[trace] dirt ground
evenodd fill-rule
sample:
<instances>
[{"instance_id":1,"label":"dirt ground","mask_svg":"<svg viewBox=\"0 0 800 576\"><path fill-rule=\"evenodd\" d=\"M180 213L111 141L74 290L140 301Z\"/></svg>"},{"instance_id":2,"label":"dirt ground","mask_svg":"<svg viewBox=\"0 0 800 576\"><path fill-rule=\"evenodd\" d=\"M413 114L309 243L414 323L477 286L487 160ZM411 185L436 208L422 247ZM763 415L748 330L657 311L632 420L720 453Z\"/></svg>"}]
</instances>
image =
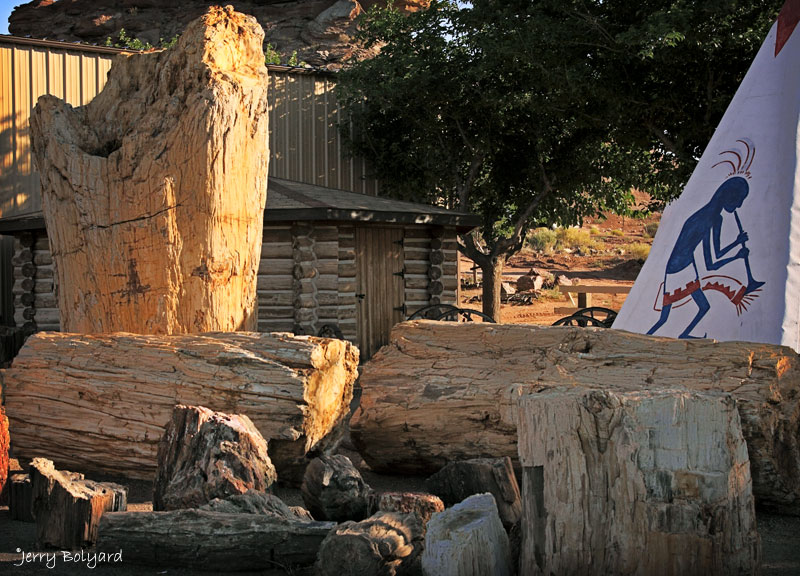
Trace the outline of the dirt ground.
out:
<instances>
[{"instance_id":1,"label":"dirt ground","mask_svg":"<svg viewBox=\"0 0 800 576\"><path fill-rule=\"evenodd\" d=\"M561 251L544 254L528 250L513 258L505 270L504 280L512 283L522 274L528 273L532 268L557 275L565 275L573 281L585 284L599 283L632 286L642 262L625 253L625 247L633 243L649 243L653 240L644 231L645 226L658 220L657 216L642 220L613 216L605 220L590 220L585 225L604 246L603 251L584 255ZM124 557L121 563L91 566L90 561L66 562L60 555L48 566L46 560L23 563L21 552L35 551L35 525L10 520L8 509L0 506L0 574L27 576L41 574L61 574L65 575L106 574L111 576L156 575L190 576L195 570L136 566L135 558ZM757 518L763 553L762 574L766 576L800 576L800 517L786 517L759 509ZM551 324L561 316L553 311L555 307L571 305L566 297L551 293L549 297L542 297L526 305L503 305L503 322ZM381 476L372 472L354 451L344 451L362 471L366 482L377 490L421 490L423 478ZM151 484L145 482L131 482L116 478L95 478L99 480L112 480L129 486L129 510L152 510ZM619 310L624 300L624 295L594 295L593 305ZM274 493L290 505L303 505L299 490L277 486ZM286 571L265 565L264 571L245 574L306 576L313 574L313 569ZM475 298L480 292L480 288L473 287L461 291L461 306L480 309L481 305ZM462 272L464 284L472 281L472 273ZM470 264L464 261L460 270L469 270Z\"/></svg>"}]
</instances>

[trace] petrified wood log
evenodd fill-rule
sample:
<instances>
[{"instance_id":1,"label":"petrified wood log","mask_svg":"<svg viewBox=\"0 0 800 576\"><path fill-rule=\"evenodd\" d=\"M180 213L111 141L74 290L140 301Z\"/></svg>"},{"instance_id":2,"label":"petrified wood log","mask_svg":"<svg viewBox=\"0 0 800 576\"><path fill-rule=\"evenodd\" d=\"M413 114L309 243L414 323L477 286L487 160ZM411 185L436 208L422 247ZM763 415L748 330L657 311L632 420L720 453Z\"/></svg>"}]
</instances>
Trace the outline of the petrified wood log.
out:
<instances>
[{"instance_id":1,"label":"petrified wood log","mask_svg":"<svg viewBox=\"0 0 800 576\"><path fill-rule=\"evenodd\" d=\"M308 452L322 452L338 442L349 407L358 364L358 348L343 340L260 333L209 333L201 335L152 336L127 334L79 335L40 332L29 339L14 362L13 367L2 372L8 414L14 434L14 451L20 459L53 454L59 467L116 474L138 479L152 479L155 475L158 443L176 404L199 404L214 410L247 415L269 443L270 457L282 480Z\"/></svg>"},{"instance_id":2,"label":"petrified wood log","mask_svg":"<svg viewBox=\"0 0 800 576\"><path fill-rule=\"evenodd\" d=\"M363 391L360 404L351 421L351 437L365 460L377 472L431 474L448 462L473 458L510 456L517 466L517 400L522 395L560 386L624 390L675 388L728 391L736 398L750 457L755 497L760 503L782 513L800 514L800 357L790 348L766 344L670 339L603 329L411 321L394 326L390 344L364 366L360 380Z\"/></svg>"},{"instance_id":3,"label":"petrified wood log","mask_svg":"<svg viewBox=\"0 0 800 576\"><path fill-rule=\"evenodd\" d=\"M105 513L100 522L97 550L112 553L122 549L128 562L160 567L190 567L222 573L241 571L263 571L270 568L285 568L309 566L314 565L320 545L330 530L337 525L332 522L307 522L281 519L270 515L214 512L202 510L189 509L164 512Z\"/></svg>"},{"instance_id":4,"label":"petrified wood log","mask_svg":"<svg viewBox=\"0 0 800 576\"><path fill-rule=\"evenodd\" d=\"M158 465L154 487L153 507L156 511L199 507L214 499L243 494L251 490L264 492L275 482L277 474L268 456L267 443L249 418L243 415L230 415L200 407L177 405L158 447Z\"/></svg>"},{"instance_id":5,"label":"petrified wood log","mask_svg":"<svg viewBox=\"0 0 800 576\"><path fill-rule=\"evenodd\" d=\"M519 488L510 458L482 458L450 463L425 481L424 488L442 499L446 506L452 506L474 494L489 493L494 496L497 509L504 526L508 530L519 521L521 513L521 498Z\"/></svg>"},{"instance_id":6,"label":"petrified wood log","mask_svg":"<svg viewBox=\"0 0 800 576\"><path fill-rule=\"evenodd\" d=\"M99 520L104 513L110 511L125 511L127 506L127 489L117 484L96 482L84 479L83 474L56 470L51 461L43 458L36 458L31 462L30 475L32 490L32 511L36 522L37 546L69 550L90 546L96 542Z\"/></svg>"},{"instance_id":7,"label":"petrified wood log","mask_svg":"<svg viewBox=\"0 0 800 576\"><path fill-rule=\"evenodd\" d=\"M471 496L460 503L442 512L433 515L428 525L425 540L425 549L420 560L424 576L511 576L514 572L511 563L509 541L497 511L493 496L489 493Z\"/></svg>"},{"instance_id":8,"label":"petrified wood log","mask_svg":"<svg viewBox=\"0 0 800 576\"><path fill-rule=\"evenodd\" d=\"M86 106L75 108L53 96L41 96L31 118L32 151L41 176L44 214L57 274L62 330L89 333L122 331L165 334L256 329L256 284L267 183L268 154L267 75L262 48L263 31L254 18L213 6L206 15L190 23L174 47L162 52L119 55L114 61L104 90Z\"/></svg>"},{"instance_id":9,"label":"petrified wood log","mask_svg":"<svg viewBox=\"0 0 800 576\"><path fill-rule=\"evenodd\" d=\"M308 511L300 507L290 507L279 498L272 494L251 490L243 494L239 494L223 499L215 498L198 509L214 512L229 513L260 514L270 515L285 519L301 521L313 521Z\"/></svg>"},{"instance_id":10,"label":"petrified wood log","mask_svg":"<svg viewBox=\"0 0 800 576\"><path fill-rule=\"evenodd\" d=\"M660 390L622 393L578 388L574 390L555 390L524 397L520 403L519 449L523 467L523 504L521 573L532 576L540 574L600 575L604 574L659 575L711 574L750 575L759 573L760 543L756 528L748 458L734 399L728 394Z\"/></svg>"},{"instance_id":11,"label":"petrified wood log","mask_svg":"<svg viewBox=\"0 0 800 576\"><path fill-rule=\"evenodd\" d=\"M380 512L360 522L346 522L331 530L320 547L316 571L317 576L411 576L420 574L420 556L424 542L424 531L419 518L411 513Z\"/></svg>"},{"instance_id":12,"label":"petrified wood log","mask_svg":"<svg viewBox=\"0 0 800 576\"><path fill-rule=\"evenodd\" d=\"M331 455L316 458L310 462L306 469L301 488L304 503L314 517L323 520L332 520L340 522L351 520L360 521L368 516L371 507L372 491L350 460L345 455Z\"/></svg>"}]
</instances>

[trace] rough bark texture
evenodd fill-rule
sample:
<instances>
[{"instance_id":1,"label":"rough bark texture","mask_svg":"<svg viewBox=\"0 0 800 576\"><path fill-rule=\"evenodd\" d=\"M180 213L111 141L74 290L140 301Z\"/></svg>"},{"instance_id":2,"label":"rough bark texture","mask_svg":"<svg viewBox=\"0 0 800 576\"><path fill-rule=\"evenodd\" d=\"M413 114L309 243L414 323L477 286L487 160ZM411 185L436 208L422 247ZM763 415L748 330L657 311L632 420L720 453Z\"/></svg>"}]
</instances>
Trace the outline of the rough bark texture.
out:
<instances>
[{"instance_id":1,"label":"rough bark texture","mask_svg":"<svg viewBox=\"0 0 800 576\"><path fill-rule=\"evenodd\" d=\"M56 470L51 461L41 458L36 458L31 462L30 475L32 490L32 511L36 522L37 546L69 550L90 546L96 542L99 520L104 513L110 511L125 511L127 507L127 489L117 484L96 482L84 479L83 474Z\"/></svg>"},{"instance_id":2,"label":"rough bark texture","mask_svg":"<svg viewBox=\"0 0 800 576\"><path fill-rule=\"evenodd\" d=\"M720 574L747 575L759 573L760 552L747 452L734 399L727 394L661 390L621 393L577 388L527 396L520 401L520 455L523 467L523 539L520 572L530 576L541 574L601 575L605 574L650 575Z\"/></svg>"},{"instance_id":3,"label":"rough bark texture","mask_svg":"<svg viewBox=\"0 0 800 576\"><path fill-rule=\"evenodd\" d=\"M519 521L521 513L521 498L519 488L510 457L495 459L484 458L450 463L425 481L424 489L440 497L446 506L453 506L473 494L489 493L493 495L502 521L507 530Z\"/></svg>"},{"instance_id":4,"label":"rough bark texture","mask_svg":"<svg viewBox=\"0 0 800 576\"><path fill-rule=\"evenodd\" d=\"M372 490L364 481L360 473L345 455L332 455L318 457L311 461L306 469L301 488L304 503L314 517L323 520L345 521L350 520L360 521L368 516L372 497Z\"/></svg>"},{"instance_id":5,"label":"rough bark texture","mask_svg":"<svg viewBox=\"0 0 800 576\"><path fill-rule=\"evenodd\" d=\"M11 519L24 522L35 522L32 510L32 488L29 474L15 474L10 476L9 505L9 511Z\"/></svg>"},{"instance_id":6,"label":"rough bark texture","mask_svg":"<svg viewBox=\"0 0 800 576\"><path fill-rule=\"evenodd\" d=\"M232 514L190 509L164 512L134 512L105 514L100 523L97 551L111 553L124 550L125 562L159 567L187 567L224 574L240 571L262 571L278 567L286 569L314 565L321 542L336 523L329 522L305 522L276 518L270 515L236 513Z\"/></svg>"},{"instance_id":7,"label":"rough bark texture","mask_svg":"<svg viewBox=\"0 0 800 576\"><path fill-rule=\"evenodd\" d=\"M177 405L159 444L157 459L158 463L153 498L153 507L156 511L199 507L214 499L243 494L251 490L264 492L275 482L277 475L268 454L267 443L249 418L243 415L230 415L200 407Z\"/></svg>"},{"instance_id":8,"label":"rough bark texture","mask_svg":"<svg viewBox=\"0 0 800 576\"><path fill-rule=\"evenodd\" d=\"M417 515L388 512L379 512L369 518L360 522L344 522L330 532L321 545L316 570L317 576L410 576L421 574L419 561L424 541L423 527Z\"/></svg>"},{"instance_id":9,"label":"rough bark texture","mask_svg":"<svg viewBox=\"0 0 800 576\"><path fill-rule=\"evenodd\" d=\"M308 512L300 507L290 507L275 495L251 490L243 494L239 494L223 499L215 498L198 509L214 512L270 515L288 520L307 521L313 520Z\"/></svg>"},{"instance_id":10,"label":"rough bark texture","mask_svg":"<svg viewBox=\"0 0 800 576\"><path fill-rule=\"evenodd\" d=\"M397 512L405 514L412 513L416 514L420 520L424 528L434 513L443 511L445 506L441 499L435 495L423 493L399 492L386 492L379 495L376 500L375 505L378 511L389 512Z\"/></svg>"},{"instance_id":11,"label":"rough bark texture","mask_svg":"<svg viewBox=\"0 0 800 576\"><path fill-rule=\"evenodd\" d=\"M556 387L584 386L590 388L625 390L676 388L727 391L735 396L749 452L756 500L782 513L800 514L800 357L788 347L752 343L670 339L603 329L410 321L394 327L390 344L363 367L360 382L363 390L360 404L351 421L352 439L367 463L377 471L424 474L435 472L448 462L481 457L511 457L517 466L517 401L520 396Z\"/></svg>"},{"instance_id":12,"label":"rough bark texture","mask_svg":"<svg viewBox=\"0 0 800 576\"><path fill-rule=\"evenodd\" d=\"M192 333L256 329L256 276L259 260L267 182L267 75L262 48L263 31L254 18L215 6L189 25L174 48L160 53L121 55L115 59L102 92L86 106L75 108L53 96L42 96L31 116L32 151L41 176L44 215L56 269L61 327L66 332Z\"/></svg>"},{"instance_id":13,"label":"rough bark texture","mask_svg":"<svg viewBox=\"0 0 800 576\"><path fill-rule=\"evenodd\" d=\"M210 333L202 335L154 336L124 334L88 335L38 333L30 338L10 369L2 372L8 414L14 434L14 453L22 459L51 454L59 467L122 475L139 479L153 479L156 467L158 443L177 403L202 405L214 410L247 415L269 443L270 457L281 479L290 479L296 468L304 469L305 454L323 452L338 443L352 396L353 383L357 375L358 351L352 344L342 340L259 333Z\"/></svg>"},{"instance_id":14,"label":"rough bark texture","mask_svg":"<svg viewBox=\"0 0 800 576\"><path fill-rule=\"evenodd\" d=\"M425 549L422 556L422 568L424 576L511 576L513 571L510 559L509 541L497 511L493 496L489 493L471 496L455 506L433 516L429 523L425 539Z\"/></svg>"}]
</instances>

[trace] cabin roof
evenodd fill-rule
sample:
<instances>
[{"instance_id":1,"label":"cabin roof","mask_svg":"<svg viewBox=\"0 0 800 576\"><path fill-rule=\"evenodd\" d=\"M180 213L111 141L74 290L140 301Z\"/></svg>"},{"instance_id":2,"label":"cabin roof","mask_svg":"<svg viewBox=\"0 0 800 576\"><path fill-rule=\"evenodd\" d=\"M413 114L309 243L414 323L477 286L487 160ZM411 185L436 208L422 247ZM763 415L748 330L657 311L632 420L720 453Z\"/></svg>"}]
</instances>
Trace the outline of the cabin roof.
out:
<instances>
[{"instance_id":1,"label":"cabin roof","mask_svg":"<svg viewBox=\"0 0 800 576\"><path fill-rule=\"evenodd\" d=\"M434 206L367 195L275 178L269 178L267 202L264 218L265 223L292 221L332 221L395 224L409 224L454 226L460 231L466 231L480 225L480 218L476 215L453 211ZM42 211L30 214L0 219L0 235L21 231L46 229Z\"/></svg>"}]
</instances>

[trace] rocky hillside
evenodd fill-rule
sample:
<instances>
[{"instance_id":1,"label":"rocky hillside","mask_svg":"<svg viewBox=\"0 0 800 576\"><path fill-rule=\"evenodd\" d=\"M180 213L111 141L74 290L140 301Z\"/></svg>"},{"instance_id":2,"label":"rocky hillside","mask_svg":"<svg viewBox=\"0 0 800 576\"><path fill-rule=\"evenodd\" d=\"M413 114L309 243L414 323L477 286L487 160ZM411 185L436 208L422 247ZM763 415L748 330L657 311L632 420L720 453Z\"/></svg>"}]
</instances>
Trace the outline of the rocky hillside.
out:
<instances>
[{"instance_id":1,"label":"rocky hillside","mask_svg":"<svg viewBox=\"0 0 800 576\"><path fill-rule=\"evenodd\" d=\"M118 39L120 30L124 29L127 36L158 45L161 39L167 40L180 33L188 22L205 12L208 6L222 3L206 0L57 0L33 0L14 9L9 19L9 32L15 35L73 42L78 41L103 45L107 38ZM251 0L231 2L237 11L254 15L266 32L265 47L268 42L280 53L282 63L286 63L293 52L297 51L297 59L314 66L336 69L349 58L366 56L353 43L356 26L356 18L373 4L384 4L385 0ZM406 11L412 11L426 5L429 0L398 0L395 5Z\"/></svg>"}]
</instances>

